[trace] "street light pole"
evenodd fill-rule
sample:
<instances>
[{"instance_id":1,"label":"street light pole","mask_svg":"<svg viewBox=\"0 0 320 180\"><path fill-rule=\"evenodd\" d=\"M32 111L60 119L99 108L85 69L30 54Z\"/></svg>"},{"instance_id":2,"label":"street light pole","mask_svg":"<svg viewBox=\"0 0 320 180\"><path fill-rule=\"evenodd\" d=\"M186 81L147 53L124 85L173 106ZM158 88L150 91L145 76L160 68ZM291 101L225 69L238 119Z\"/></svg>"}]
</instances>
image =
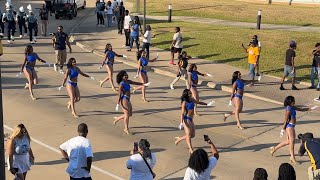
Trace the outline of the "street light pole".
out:
<instances>
[{"instance_id":1,"label":"street light pole","mask_svg":"<svg viewBox=\"0 0 320 180\"><path fill-rule=\"evenodd\" d=\"M4 133L3 124L4 126L3 117L3 112L2 95L2 89L1 72L1 65L0 67L0 157L0 178L1 180L5 180L6 179L5 174L5 160L4 143Z\"/></svg>"},{"instance_id":2,"label":"street light pole","mask_svg":"<svg viewBox=\"0 0 320 180\"><path fill-rule=\"evenodd\" d=\"M143 32L146 32L146 0L144 0L144 10L143 23Z\"/></svg>"}]
</instances>

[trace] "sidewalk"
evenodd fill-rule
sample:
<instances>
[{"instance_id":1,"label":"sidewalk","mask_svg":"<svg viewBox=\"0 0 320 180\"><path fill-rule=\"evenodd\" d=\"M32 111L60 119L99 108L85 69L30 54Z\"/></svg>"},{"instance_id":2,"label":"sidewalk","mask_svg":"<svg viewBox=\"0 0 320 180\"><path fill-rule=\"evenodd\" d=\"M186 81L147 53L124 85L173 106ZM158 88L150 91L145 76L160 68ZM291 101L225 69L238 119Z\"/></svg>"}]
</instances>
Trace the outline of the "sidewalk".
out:
<instances>
[{"instance_id":1,"label":"sidewalk","mask_svg":"<svg viewBox=\"0 0 320 180\"><path fill-rule=\"evenodd\" d=\"M73 33L73 37L75 40L77 45L86 50L100 56L102 62L104 54L103 53L105 44L111 43L115 52L119 54L124 54L128 56L128 60L124 60L121 58L117 58L116 61L120 61L135 68L136 68L136 53L134 48L132 52L127 52L125 48L123 48L125 38L124 35L118 35L115 24L113 28L106 28L96 27L96 19L95 15L91 14L77 27ZM245 96L262 100L282 105L283 101L286 96L291 95L295 96L297 104L304 105L314 103L313 99L319 96L318 91L307 89L310 83L301 83L296 86L302 90L296 91L289 90L281 91L279 89L279 78L265 75L260 82L253 87L245 87ZM213 74L213 78L204 77L204 78L200 77L201 85L223 90L224 91L231 92L231 77L233 72L237 70L241 71L244 79L248 79L248 69L240 69L226 64L222 64L211 61L200 59L191 59L189 63L196 63L200 72ZM157 73L174 78L176 75L176 71L177 67L168 64L168 60L170 59L170 52L159 49L155 47L151 47L150 50L151 58L155 56L158 51L159 53L159 59L153 63L149 63L151 70ZM284 84L285 88L291 88L291 84ZM170 89L168 83L168 92ZM118 69L116 65L114 69ZM242 62L247 64L247 61ZM152 46L152 39L151 44Z\"/></svg>"}]
</instances>

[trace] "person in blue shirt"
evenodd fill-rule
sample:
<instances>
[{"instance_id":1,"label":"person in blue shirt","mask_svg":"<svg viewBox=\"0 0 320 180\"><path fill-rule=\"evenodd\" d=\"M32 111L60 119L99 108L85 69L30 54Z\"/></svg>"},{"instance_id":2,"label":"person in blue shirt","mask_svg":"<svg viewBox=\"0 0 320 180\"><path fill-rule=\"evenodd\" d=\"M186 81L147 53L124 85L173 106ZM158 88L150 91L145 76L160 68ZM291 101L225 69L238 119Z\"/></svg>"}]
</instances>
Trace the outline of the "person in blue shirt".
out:
<instances>
[{"instance_id":1,"label":"person in blue shirt","mask_svg":"<svg viewBox=\"0 0 320 180\"><path fill-rule=\"evenodd\" d=\"M31 96L32 100L36 100L33 93L33 86L37 84L38 84L38 77L36 72L34 68L36 64L36 60L38 60L41 62L46 63L46 61L45 61L38 56L37 53L35 53L32 46L31 45L27 45L27 46L25 49L25 56L24 61L21 67L21 71L19 72L24 72L26 79L27 77L28 83L26 83L25 89L29 89L30 94L30 98Z\"/></svg>"},{"instance_id":2,"label":"person in blue shirt","mask_svg":"<svg viewBox=\"0 0 320 180\"><path fill-rule=\"evenodd\" d=\"M66 82L67 83L66 87L70 100L68 103L67 108L70 110L71 107L72 116L76 118L79 117L76 112L75 109L75 103L80 101L80 92L78 86L77 79L78 81L78 76L79 74L85 77L90 77L88 78L95 79L84 73L76 66L76 62L75 58L70 58L67 64L67 70L61 87L65 86ZM61 89L62 88L58 89L61 90Z\"/></svg>"},{"instance_id":3,"label":"person in blue shirt","mask_svg":"<svg viewBox=\"0 0 320 180\"><path fill-rule=\"evenodd\" d=\"M135 42L137 50L138 52L139 50L139 45L140 47L139 40L139 32L140 30L143 35L143 33L141 29L141 25L139 21L139 18L136 16L135 15L133 22L132 26L131 24L130 27L131 31L130 36L130 49L126 50L128 51L132 51L131 50L133 46L133 42Z\"/></svg>"},{"instance_id":4,"label":"person in blue shirt","mask_svg":"<svg viewBox=\"0 0 320 180\"><path fill-rule=\"evenodd\" d=\"M98 20L97 25L101 27L105 27L104 24L104 16L105 4L103 0L100 0L100 3L98 0L96 4L97 22Z\"/></svg>"},{"instance_id":5,"label":"person in blue shirt","mask_svg":"<svg viewBox=\"0 0 320 180\"><path fill-rule=\"evenodd\" d=\"M106 65L106 69L108 74L104 80L100 81L100 87L102 87L102 86L106 81L110 80L111 86L114 92L115 90L116 92L116 88L114 87L113 76L113 69L114 61L115 57L124 57L124 55L119 55L113 51L112 46L112 45L108 43L105 48L105 57L100 67L98 68L100 69L105 65Z\"/></svg>"}]
</instances>

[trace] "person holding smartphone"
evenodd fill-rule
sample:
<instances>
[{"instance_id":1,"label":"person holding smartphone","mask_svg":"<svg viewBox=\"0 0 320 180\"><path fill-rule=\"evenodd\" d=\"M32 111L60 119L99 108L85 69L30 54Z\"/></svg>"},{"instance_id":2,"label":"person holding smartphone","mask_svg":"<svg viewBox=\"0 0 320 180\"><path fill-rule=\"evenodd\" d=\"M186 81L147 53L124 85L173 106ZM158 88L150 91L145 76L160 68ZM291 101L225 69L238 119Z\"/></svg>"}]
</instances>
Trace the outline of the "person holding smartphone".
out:
<instances>
[{"instance_id":1,"label":"person holding smartphone","mask_svg":"<svg viewBox=\"0 0 320 180\"><path fill-rule=\"evenodd\" d=\"M10 137L7 141L7 145L8 163L7 161L9 171L18 178L22 180L26 179L27 172L31 169L30 168L34 163L34 159L35 159L32 151L30 143L31 141L30 137L26 128L23 124L19 124L14 128L12 133Z\"/></svg>"},{"instance_id":2,"label":"person holding smartphone","mask_svg":"<svg viewBox=\"0 0 320 180\"><path fill-rule=\"evenodd\" d=\"M155 177L155 173L152 170L156 164L156 157L155 153L152 153L150 149L150 143L145 139L141 139L139 143L137 142L134 143L134 147L133 148L130 152L130 156L126 164L127 168L131 169L130 180L151 180Z\"/></svg>"},{"instance_id":3,"label":"person holding smartphone","mask_svg":"<svg viewBox=\"0 0 320 180\"><path fill-rule=\"evenodd\" d=\"M210 176L211 172L217 164L217 162L219 158L219 154L215 146L207 135L204 135L204 141L206 141L210 146L213 157L209 158L207 153L206 151L202 149L198 149L192 153L189 159L188 166L188 167L185 173L184 180L210 180Z\"/></svg>"}]
</instances>

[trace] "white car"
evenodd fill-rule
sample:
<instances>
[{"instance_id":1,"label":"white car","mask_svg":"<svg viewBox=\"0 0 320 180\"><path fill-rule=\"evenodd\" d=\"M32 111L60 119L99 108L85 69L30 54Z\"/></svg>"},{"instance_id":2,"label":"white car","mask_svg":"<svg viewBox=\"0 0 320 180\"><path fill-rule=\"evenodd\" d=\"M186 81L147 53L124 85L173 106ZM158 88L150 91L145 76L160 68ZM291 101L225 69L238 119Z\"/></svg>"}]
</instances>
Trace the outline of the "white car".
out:
<instances>
[{"instance_id":1,"label":"white car","mask_svg":"<svg viewBox=\"0 0 320 180\"><path fill-rule=\"evenodd\" d=\"M80 8L85 9L86 7L86 1L84 0L75 0L77 7L78 8Z\"/></svg>"}]
</instances>

